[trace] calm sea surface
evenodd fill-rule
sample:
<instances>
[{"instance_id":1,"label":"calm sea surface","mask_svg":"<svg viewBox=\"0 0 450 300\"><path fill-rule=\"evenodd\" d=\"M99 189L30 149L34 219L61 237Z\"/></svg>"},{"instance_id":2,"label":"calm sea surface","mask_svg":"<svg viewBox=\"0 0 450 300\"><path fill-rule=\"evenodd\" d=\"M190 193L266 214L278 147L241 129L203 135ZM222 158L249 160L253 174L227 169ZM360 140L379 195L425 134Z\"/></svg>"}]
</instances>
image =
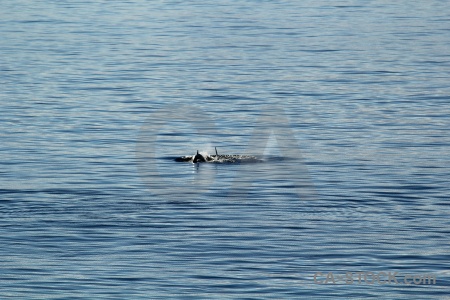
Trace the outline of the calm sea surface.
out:
<instances>
[{"instance_id":1,"label":"calm sea surface","mask_svg":"<svg viewBox=\"0 0 450 300\"><path fill-rule=\"evenodd\" d=\"M450 53L450 8L447 1L321 1L174 1L0 0L0 299L442 299L450 299ZM173 157L195 154L196 150L213 152L216 145L220 154L252 154L264 156L264 162L251 164L195 164L174 162Z\"/></svg>"}]
</instances>

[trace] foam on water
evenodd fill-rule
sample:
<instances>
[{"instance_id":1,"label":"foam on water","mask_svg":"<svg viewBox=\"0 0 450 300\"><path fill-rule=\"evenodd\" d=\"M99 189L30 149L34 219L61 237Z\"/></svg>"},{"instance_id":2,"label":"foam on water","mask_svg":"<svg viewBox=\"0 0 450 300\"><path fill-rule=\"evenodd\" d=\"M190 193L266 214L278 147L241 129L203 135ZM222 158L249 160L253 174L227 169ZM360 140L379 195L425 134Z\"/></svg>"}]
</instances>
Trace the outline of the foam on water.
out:
<instances>
[{"instance_id":1,"label":"foam on water","mask_svg":"<svg viewBox=\"0 0 450 300\"><path fill-rule=\"evenodd\" d=\"M211 163L244 163L263 162L264 160L255 156L249 155L220 155L218 154L210 155L205 151L199 151L198 154L190 156L183 156L173 159L178 162L185 162L198 163L202 162ZM196 156L200 156L201 159L196 160Z\"/></svg>"}]
</instances>

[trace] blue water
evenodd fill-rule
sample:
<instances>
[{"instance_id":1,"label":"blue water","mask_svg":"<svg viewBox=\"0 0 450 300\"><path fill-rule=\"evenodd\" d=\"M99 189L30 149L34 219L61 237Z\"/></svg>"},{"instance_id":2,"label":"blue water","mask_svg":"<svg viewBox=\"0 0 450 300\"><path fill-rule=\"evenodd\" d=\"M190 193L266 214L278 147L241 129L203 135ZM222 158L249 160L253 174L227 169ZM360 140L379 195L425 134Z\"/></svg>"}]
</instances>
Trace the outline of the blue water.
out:
<instances>
[{"instance_id":1,"label":"blue water","mask_svg":"<svg viewBox=\"0 0 450 300\"><path fill-rule=\"evenodd\" d=\"M18 0L1 2L0 23L0 299L444 299L450 292L450 185L450 15L447 1L256 1L84 1ZM270 158L262 164L190 164L173 162L172 157L195 154L196 150L213 152L215 145L221 154L255 154ZM316 272L340 274L359 272L398 272L398 284L325 282L326 275L319 275L319 282L313 281ZM436 276L436 284L404 284L404 274Z\"/></svg>"}]
</instances>

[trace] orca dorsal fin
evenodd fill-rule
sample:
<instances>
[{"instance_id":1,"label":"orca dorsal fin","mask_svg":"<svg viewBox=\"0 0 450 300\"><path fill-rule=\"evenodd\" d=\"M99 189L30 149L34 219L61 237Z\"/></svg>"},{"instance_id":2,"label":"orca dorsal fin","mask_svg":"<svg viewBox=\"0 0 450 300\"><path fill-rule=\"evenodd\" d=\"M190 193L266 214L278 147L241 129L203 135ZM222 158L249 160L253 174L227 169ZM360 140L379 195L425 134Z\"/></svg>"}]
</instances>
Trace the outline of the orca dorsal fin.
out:
<instances>
[{"instance_id":1,"label":"orca dorsal fin","mask_svg":"<svg viewBox=\"0 0 450 300\"><path fill-rule=\"evenodd\" d=\"M215 151L217 157L218 155L217 148L215 146Z\"/></svg>"}]
</instances>

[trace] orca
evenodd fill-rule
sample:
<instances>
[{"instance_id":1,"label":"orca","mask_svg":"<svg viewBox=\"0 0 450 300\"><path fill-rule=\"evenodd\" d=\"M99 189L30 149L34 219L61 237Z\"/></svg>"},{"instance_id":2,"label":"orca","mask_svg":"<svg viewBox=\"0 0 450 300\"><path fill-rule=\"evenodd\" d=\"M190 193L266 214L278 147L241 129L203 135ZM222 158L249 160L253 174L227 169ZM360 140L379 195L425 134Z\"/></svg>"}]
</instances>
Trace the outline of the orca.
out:
<instances>
[{"instance_id":1,"label":"orca","mask_svg":"<svg viewBox=\"0 0 450 300\"><path fill-rule=\"evenodd\" d=\"M206 162L221 163L241 163L262 162L263 160L254 156L248 155L219 155L216 146L215 148L215 155L209 155L206 153L201 153L197 150L196 154L192 156L184 156L175 158L175 161L180 162L202 163Z\"/></svg>"},{"instance_id":2,"label":"orca","mask_svg":"<svg viewBox=\"0 0 450 300\"><path fill-rule=\"evenodd\" d=\"M193 159L193 163L204 162L206 162L208 157L206 154L206 157L199 153L198 149L196 154Z\"/></svg>"}]
</instances>

